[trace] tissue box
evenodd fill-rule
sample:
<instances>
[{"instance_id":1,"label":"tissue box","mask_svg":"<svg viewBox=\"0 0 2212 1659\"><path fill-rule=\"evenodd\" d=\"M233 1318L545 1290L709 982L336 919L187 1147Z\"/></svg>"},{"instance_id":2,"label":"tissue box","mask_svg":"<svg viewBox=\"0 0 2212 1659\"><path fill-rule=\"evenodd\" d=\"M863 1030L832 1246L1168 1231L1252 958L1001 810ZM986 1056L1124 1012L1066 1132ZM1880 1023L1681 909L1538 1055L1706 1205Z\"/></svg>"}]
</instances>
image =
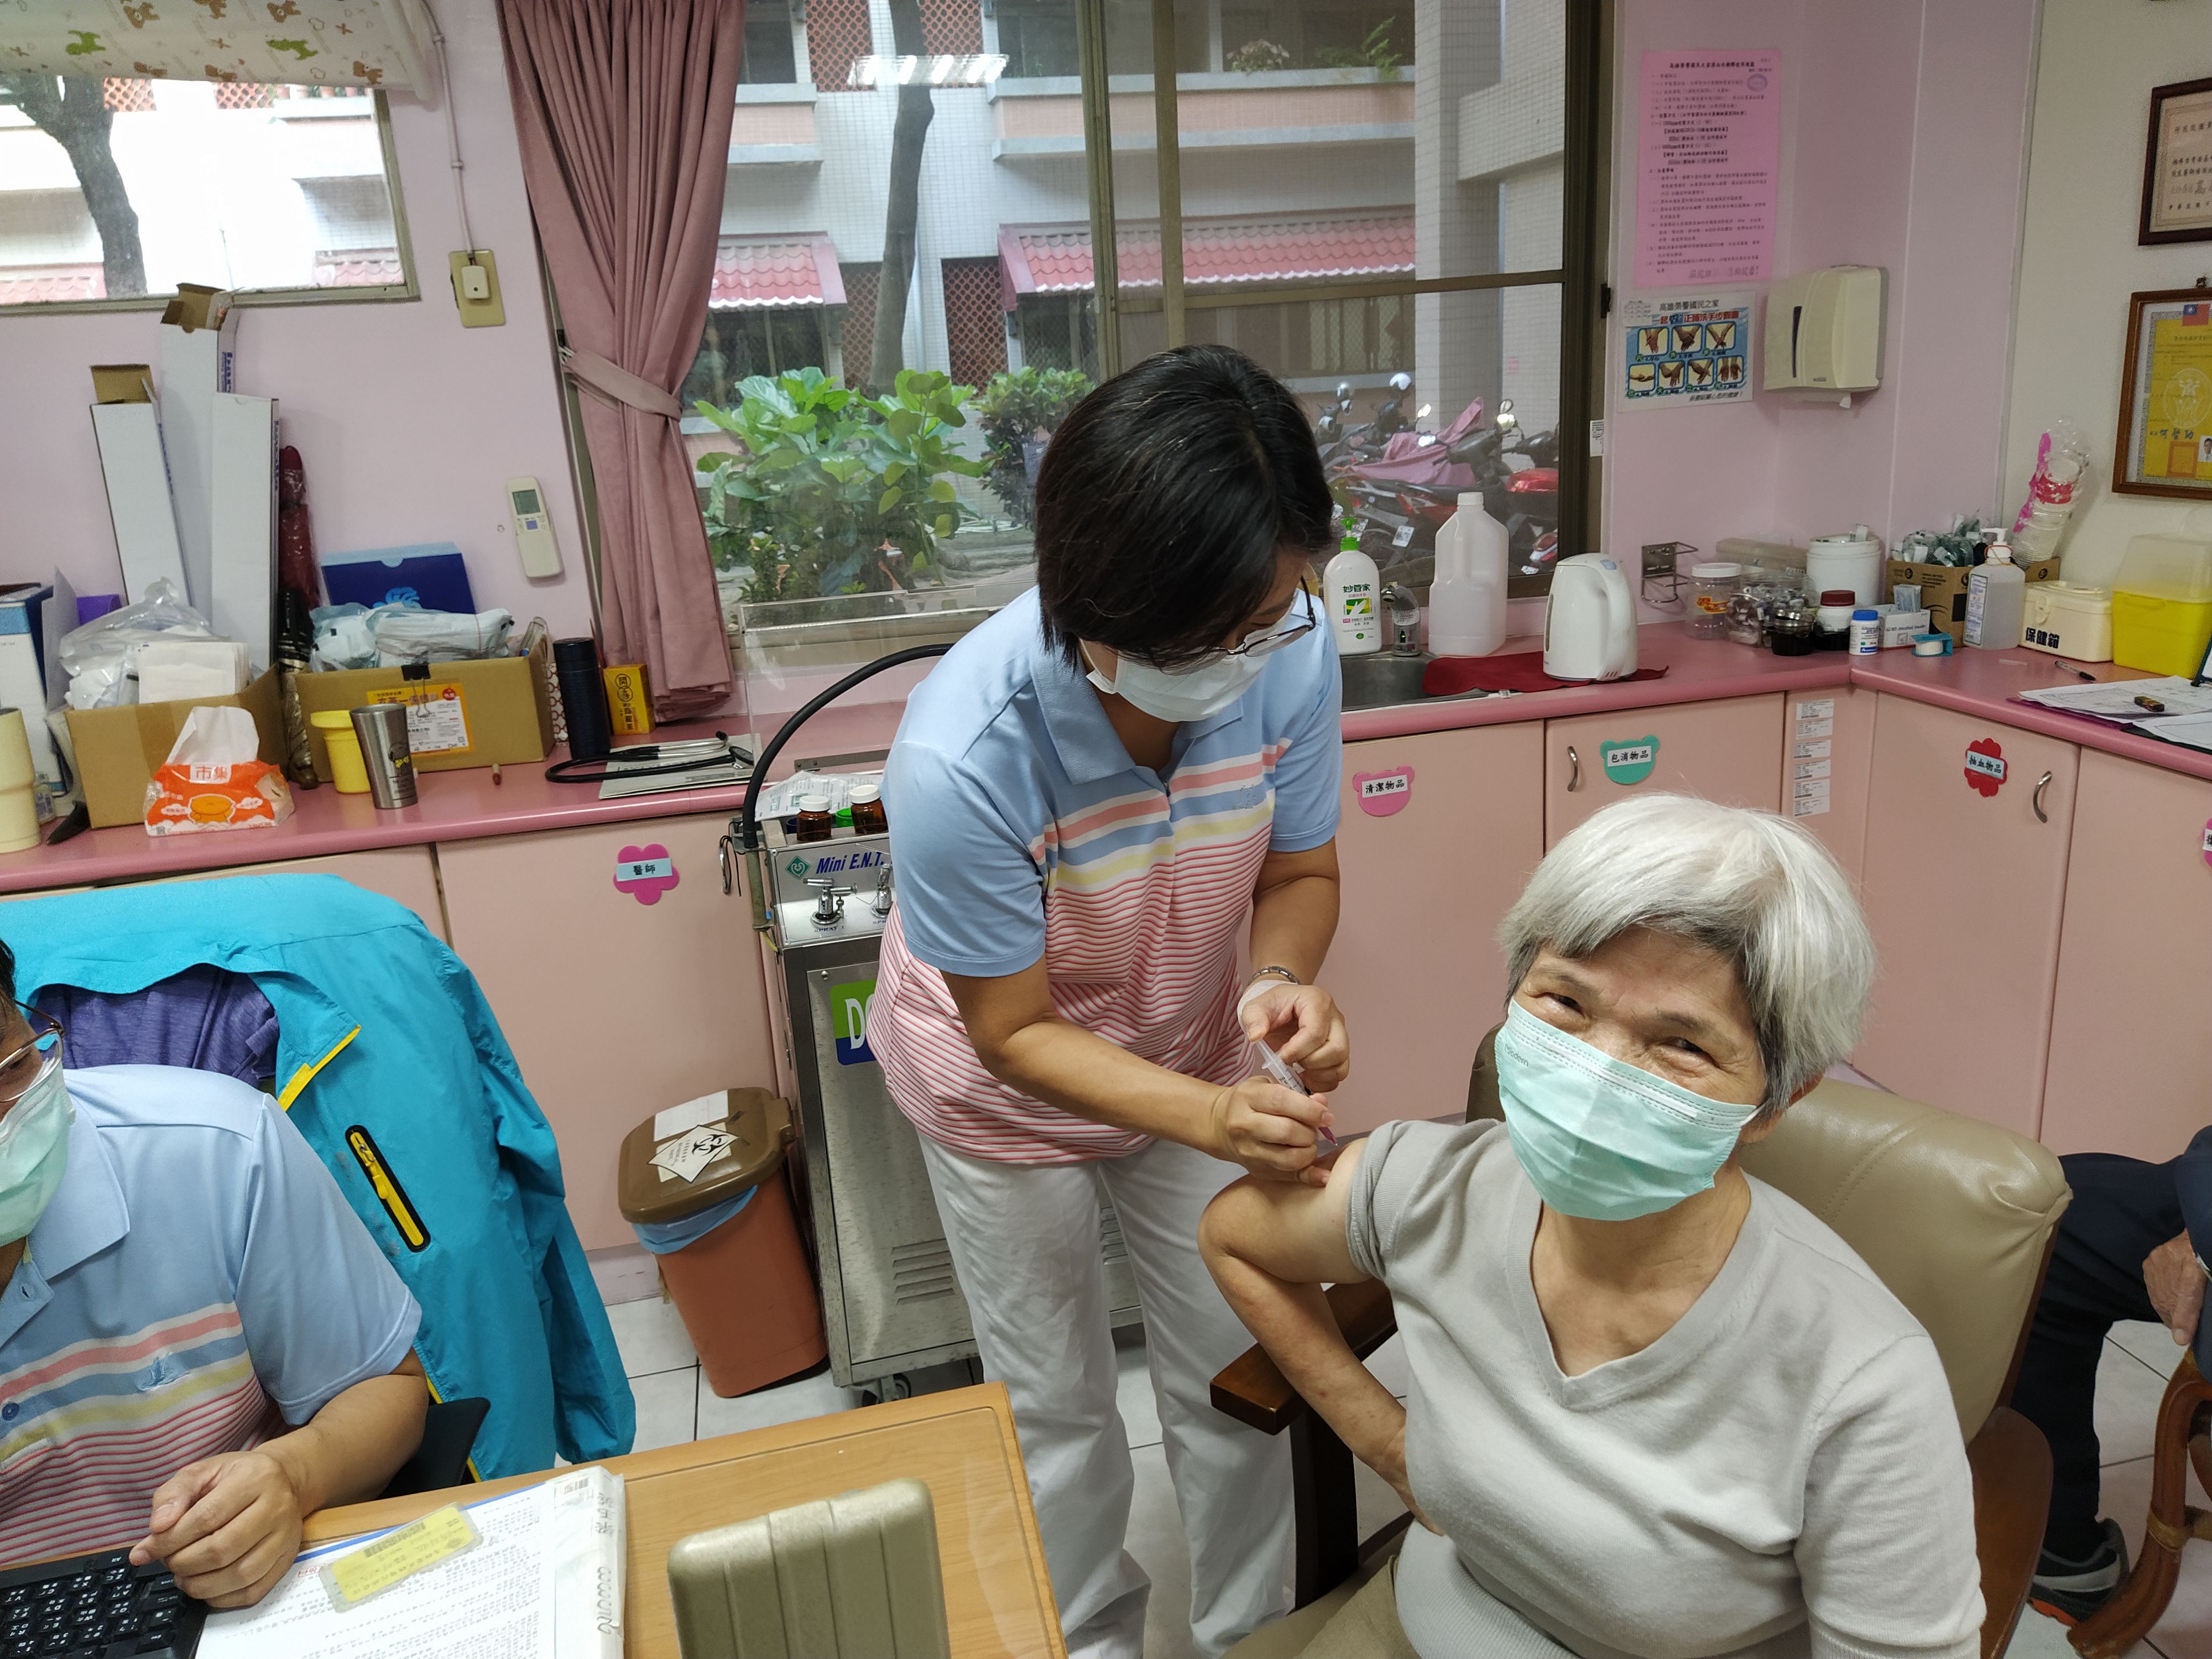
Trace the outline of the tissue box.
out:
<instances>
[{"instance_id":1,"label":"tissue box","mask_svg":"<svg viewBox=\"0 0 2212 1659\"><path fill-rule=\"evenodd\" d=\"M293 799L280 767L256 760L232 764L164 764L156 769L146 788L143 816L148 835L155 836L210 831L276 827L293 813Z\"/></svg>"},{"instance_id":2,"label":"tissue box","mask_svg":"<svg viewBox=\"0 0 2212 1659\"><path fill-rule=\"evenodd\" d=\"M204 703L243 706L252 716L260 738L259 760L274 763L283 755L278 674L272 670L261 675L235 696L136 704L67 713L68 726L92 825L102 828L143 822L145 790L155 769L166 761L192 708Z\"/></svg>"}]
</instances>

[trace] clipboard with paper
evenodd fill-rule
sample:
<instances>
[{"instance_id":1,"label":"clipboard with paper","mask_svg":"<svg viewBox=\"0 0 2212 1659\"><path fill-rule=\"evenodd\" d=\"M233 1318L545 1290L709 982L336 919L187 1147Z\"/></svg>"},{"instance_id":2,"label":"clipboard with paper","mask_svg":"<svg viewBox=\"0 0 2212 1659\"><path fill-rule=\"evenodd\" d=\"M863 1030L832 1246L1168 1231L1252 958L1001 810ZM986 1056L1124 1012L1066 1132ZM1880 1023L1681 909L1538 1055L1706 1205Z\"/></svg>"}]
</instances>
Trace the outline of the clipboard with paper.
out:
<instances>
[{"instance_id":1,"label":"clipboard with paper","mask_svg":"<svg viewBox=\"0 0 2212 1659\"><path fill-rule=\"evenodd\" d=\"M626 1518L623 1480L599 1467L586 1467L465 1508L476 1542L341 1610L326 1583L325 1568L393 1535L385 1532L306 1551L266 1598L255 1607L210 1615L198 1649L201 1659L622 1659Z\"/></svg>"}]
</instances>

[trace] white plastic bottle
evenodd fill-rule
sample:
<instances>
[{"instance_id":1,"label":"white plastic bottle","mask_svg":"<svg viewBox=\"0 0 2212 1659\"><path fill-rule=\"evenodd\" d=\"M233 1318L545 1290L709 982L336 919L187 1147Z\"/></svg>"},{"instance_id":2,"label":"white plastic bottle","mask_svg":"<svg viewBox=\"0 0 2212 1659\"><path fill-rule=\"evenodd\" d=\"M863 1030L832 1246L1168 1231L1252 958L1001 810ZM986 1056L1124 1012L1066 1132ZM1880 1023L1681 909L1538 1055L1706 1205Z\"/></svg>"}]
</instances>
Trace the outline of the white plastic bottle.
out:
<instances>
[{"instance_id":1,"label":"white plastic bottle","mask_svg":"<svg viewBox=\"0 0 2212 1659\"><path fill-rule=\"evenodd\" d=\"M1985 562L1972 568L1968 579L1968 596L1964 632L1965 643L1971 647L2001 649L2020 647L2023 635L2026 574L2012 562L2010 548L2001 539L1990 544Z\"/></svg>"},{"instance_id":2,"label":"white plastic bottle","mask_svg":"<svg viewBox=\"0 0 2212 1659\"><path fill-rule=\"evenodd\" d=\"M1437 530L1435 568L1428 614L1428 649L1436 656L1481 656L1497 652L1505 639L1509 537L1504 526L1484 513L1480 492L1463 492L1458 497L1457 512Z\"/></svg>"},{"instance_id":3,"label":"white plastic bottle","mask_svg":"<svg viewBox=\"0 0 2212 1659\"><path fill-rule=\"evenodd\" d=\"M1378 570L1372 559L1359 550L1358 531L1347 526L1340 550L1329 562L1323 573L1325 600L1340 657L1371 653L1381 650L1382 629Z\"/></svg>"}]
</instances>

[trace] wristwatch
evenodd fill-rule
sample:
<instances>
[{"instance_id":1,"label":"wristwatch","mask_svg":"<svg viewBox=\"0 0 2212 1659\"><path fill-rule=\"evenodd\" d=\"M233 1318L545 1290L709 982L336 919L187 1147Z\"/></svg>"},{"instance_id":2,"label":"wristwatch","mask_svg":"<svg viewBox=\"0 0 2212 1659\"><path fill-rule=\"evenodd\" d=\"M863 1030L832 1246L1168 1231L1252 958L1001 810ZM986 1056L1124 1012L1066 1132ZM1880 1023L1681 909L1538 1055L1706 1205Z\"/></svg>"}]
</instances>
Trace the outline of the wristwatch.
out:
<instances>
[{"instance_id":1,"label":"wristwatch","mask_svg":"<svg viewBox=\"0 0 2212 1659\"><path fill-rule=\"evenodd\" d=\"M1298 976L1286 968L1278 965L1270 965L1255 969L1250 977L1251 981L1273 975L1291 986L1300 986L1303 982Z\"/></svg>"}]
</instances>

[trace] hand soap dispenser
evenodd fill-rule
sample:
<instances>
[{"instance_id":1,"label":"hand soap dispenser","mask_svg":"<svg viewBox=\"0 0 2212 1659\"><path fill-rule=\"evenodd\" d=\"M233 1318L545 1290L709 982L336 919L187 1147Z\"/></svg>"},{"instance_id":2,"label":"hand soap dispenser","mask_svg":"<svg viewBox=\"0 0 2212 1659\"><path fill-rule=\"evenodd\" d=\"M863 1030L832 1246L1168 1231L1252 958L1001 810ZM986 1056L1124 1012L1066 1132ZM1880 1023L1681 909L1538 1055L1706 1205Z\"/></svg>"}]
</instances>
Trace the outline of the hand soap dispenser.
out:
<instances>
[{"instance_id":1,"label":"hand soap dispenser","mask_svg":"<svg viewBox=\"0 0 2212 1659\"><path fill-rule=\"evenodd\" d=\"M1329 561L1323 574L1325 599L1340 657L1373 653L1381 651L1382 630L1379 604L1380 585L1376 565L1359 548L1359 534L1356 526L1346 525L1340 551Z\"/></svg>"}]
</instances>

